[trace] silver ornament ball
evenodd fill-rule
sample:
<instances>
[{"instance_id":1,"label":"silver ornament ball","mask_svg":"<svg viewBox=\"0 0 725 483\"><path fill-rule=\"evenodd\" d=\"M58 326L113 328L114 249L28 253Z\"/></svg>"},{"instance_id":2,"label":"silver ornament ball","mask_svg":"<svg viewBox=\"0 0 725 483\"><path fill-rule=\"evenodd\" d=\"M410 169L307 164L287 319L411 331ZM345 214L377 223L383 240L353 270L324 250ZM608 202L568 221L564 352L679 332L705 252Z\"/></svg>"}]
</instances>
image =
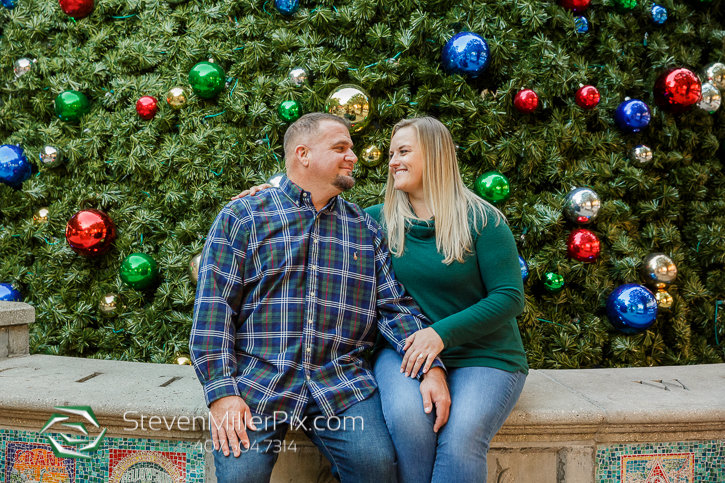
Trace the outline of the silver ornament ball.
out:
<instances>
[{"instance_id":1,"label":"silver ornament ball","mask_svg":"<svg viewBox=\"0 0 725 483\"><path fill-rule=\"evenodd\" d=\"M100 314L105 317L113 317L118 315L121 309L121 305L118 294L113 293L108 293L101 297L99 302L98 309Z\"/></svg>"},{"instance_id":2,"label":"silver ornament ball","mask_svg":"<svg viewBox=\"0 0 725 483\"><path fill-rule=\"evenodd\" d=\"M722 96L719 89L709 82L707 82L702 84L701 97L696 106L709 114L713 114L720 107L722 100Z\"/></svg>"},{"instance_id":3,"label":"silver ornament ball","mask_svg":"<svg viewBox=\"0 0 725 483\"><path fill-rule=\"evenodd\" d=\"M290 80L294 85L298 86L302 86L307 82L308 76L307 72L304 68L300 67L294 67L290 72L288 76Z\"/></svg>"},{"instance_id":4,"label":"silver ornament ball","mask_svg":"<svg viewBox=\"0 0 725 483\"><path fill-rule=\"evenodd\" d=\"M28 73L32 68L36 60L32 60L27 58L22 58L14 62L14 73L17 79L24 75Z\"/></svg>"},{"instance_id":5,"label":"silver ornament ball","mask_svg":"<svg viewBox=\"0 0 725 483\"><path fill-rule=\"evenodd\" d=\"M629 155L631 161L636 163L641 166L645 165L652 161L653 157L653 152L651 148L645 145L637 145L630 150Z\"/></svg>"},{"instance_id":6,"label":"silver ornament ball","mask_svg":"<svg viewBox=\"0 0 725 483\"><path fill-rule=\"evenodd\" d=\"M720 90L725 89L725 64L719 62L715 62L707 65L702 69L700 78L704 81L702 82L707 82L711 84Z\"/></svg>"},{"instance_id":7,"label":"silver ornament ball","mask_svg":"<svg viewBox=\"0 0 725 483\"><path fill-rule=\"evenodd\" d=\"M282 179L285 174L286 173L279 173L272 175L266 182L266 183L271 185L276 188L278 188Z\"/></svg>"},{"instance_id":8,"label":"silver ornament ball","mask_svg":"<svg viewBox=\"0 0 725 483\"><path fill-rule=\"evenodd\" d=\"M648 255L644 258L641 270L641 275L645 283L658 289L663 289L674 281L677 275L677 267L671 258L662 253L653 253Z\"/></svg>"},{"instance_id":9,"label":"silver ornament ball","mask_svg":"<svg viewBox=\"0 0 725 483\"><path fill-rule=\"evenodd\" d=\"M64 157L61 151L57 148L53 146L47 145L43 147L39 154L39 159L43 166L50 168L56 167L63 163Z\"/></svg>"},{"instance_id":10,"label":"silver ornament ball","mask_svg":"<svg viewBox=\"0 0 725 483\"><path fill-rule=\"evenodd\" d=\"M601 206L601 202L599 197L595 191L590 188L576 188L568 193L565 199L564 206L564 215L571 221L581 225L588 224L594 221L598 213Z\"/></svg>"},{"instance_id":11,"label":"silver ornament ball","mask_svg":"<svg viewBox=\"0 0 725 483\"><path fill-rule=\"evenodd\" d=\"M201 252L191 257L189 265L189 272L190 278L193 284L198 284L198 278L201 259Z\"/></svg>"}]
</instances>

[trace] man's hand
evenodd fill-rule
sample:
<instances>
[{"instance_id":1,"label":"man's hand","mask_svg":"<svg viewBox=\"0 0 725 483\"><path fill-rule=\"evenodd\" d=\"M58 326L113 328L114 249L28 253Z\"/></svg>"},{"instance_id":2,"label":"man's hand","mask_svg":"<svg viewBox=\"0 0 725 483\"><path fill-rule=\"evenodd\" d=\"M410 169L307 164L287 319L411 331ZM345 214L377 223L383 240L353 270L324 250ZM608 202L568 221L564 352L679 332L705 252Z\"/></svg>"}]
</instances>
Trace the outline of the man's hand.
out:
<instances>
[{"instance_id":1,"label":"man's hand","mask_svg":"<svg viewBox=\"0 0 725 483\"><path fill-rule=\"evenodd\" d=\"M451 401L450 395L446 381L446 376L444 370L439 367L433 367L425 376L423 380L420 384L420 391L422 395L425 413L430 413L433 403L436 407L436 418L434 426L434 432L437 432L448 421L450 409Z\"/></svg>"},{"instance_id":2,"label":"man's hand","mask_svg":"<svg viewBox=\"0 0 725 483\"><path fill-rule=\"evenodd\" d=\"M247 428L256 431L256 428L251 420L252 416L249 408L242 398L238 396L227 396L214 401L210 404L211 420L211 430L214 449L218 451L220 446L225 456L229 456L229 447L230 445L236 458L241 455L240 442L247 450L249 447L249 439L246 432Z\"/></svg>"},{"instance_id":3,"label":"man's hand","mask_svg":"<svg viewBox=\"0 0 725 483\"><path fill-rule=\"evenodd\" d=\"M440 336L431 328L429 327L418 331L407 337L405 345L402 349L406 351L402 363L400 372L405 372L405 376L416 377L421 366L425 363L423 369L423 373L427 373L437 356L444 348L444 344Z\"/></svg>"},{"instance_id":4,"label":"man's hand","mask_svg":"<svg viewBox=\"0 0 725 483\"><path fill-rule=\"evenodd\" d=\"M243 191L237 195L231 198L231 200L235 200L249 195L254 195L258 192L264 189L270 188L274 187L270 184L264 183L266 184L259 185Z\"/></svg>"}]
</instances>

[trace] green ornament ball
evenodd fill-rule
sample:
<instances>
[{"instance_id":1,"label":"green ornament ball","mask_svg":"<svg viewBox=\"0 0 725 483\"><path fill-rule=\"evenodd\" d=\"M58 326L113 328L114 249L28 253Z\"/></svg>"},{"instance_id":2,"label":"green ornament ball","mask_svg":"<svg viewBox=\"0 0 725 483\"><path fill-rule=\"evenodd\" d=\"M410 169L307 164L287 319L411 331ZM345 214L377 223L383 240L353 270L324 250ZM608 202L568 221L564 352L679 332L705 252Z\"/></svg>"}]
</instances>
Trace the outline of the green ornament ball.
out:
<instances>
[{"instance_id":1,"label":"green ornament ball","mask_svg":"<svg viewBox=\"0 0 725 483\"><path fill-rule=\"evenodd\" d=\"M219 94L224 89L226 80L224 71L219 65L207 61L203 61L195 65L191 70L189 74L189 83L194 93L200 97L205 98L212 98Z\"/></svg>"},{"instance_id":2,"label":"green ornament ball","mask_svg":"<svg viewBox=\"0 0 725 483\"><path fill-rule=\"evenodd\" d=\"M623 13L630 12L637 6L637 0L611 0L611 3L618 11Z\"/></svg>"},{"instance_id":3,"label":"green ornament ball","mask_svg":"<svg viewBox=\"0 0 725 483\"><path fill-rule=\"evenodd\" d=\"M134 289L143 290L155 284L158 278L158 269L157 264L151 256L141 253L131 253L122 263L120 269L120 276L122 281L127 285Z\"/></svg>"},{"instance_id":4,"label":"green ornament ball","mask_svg":"<svg viewBox=\"0 0 725 483\"><path fill-rule=\"evenodd\" d=\"M563 288L565 284L564 277L554 272L546 272L544 275L543 282L545 290L551 293L556 293L560 292Z\"/></svg>"},{"instance_id":5,"label":"green ornament ball","mask_svg":"<svg viewBox=\"0 0 725 483\"><path fill-rule=\"evenodd\" d=\"M55 114L62 120L68 122L75 122L90 111L90 102L86 96L80 92L72 90L68 90L63 92L56 97L55 102Z\"/></svg>"},{"instance_id":6,"label":"green ornament ball","mask_svg":"<svg viewBox=\"0 0 725 483\"><path fill-rule=\"evenodd\" d=\"M288 100L281 103L278 108L278 113L280 117L285 121L290 122L294 122L300 117L301 113L301 106L299 102L295 100Z\"/></svg>"},{"instance_id":7,"label":"green ornament ball","mask_svg":"<svg viewBox=\"0 0 725 483\"><path fill-rule=\"evenodd\" d=\"M502 203L508 200L510 195L510 183L508 178L504 175L495 171L490 171L479 176L475 183L475 190L480 197L493 204L497 204Z\"/></svg>"}]
</instances>

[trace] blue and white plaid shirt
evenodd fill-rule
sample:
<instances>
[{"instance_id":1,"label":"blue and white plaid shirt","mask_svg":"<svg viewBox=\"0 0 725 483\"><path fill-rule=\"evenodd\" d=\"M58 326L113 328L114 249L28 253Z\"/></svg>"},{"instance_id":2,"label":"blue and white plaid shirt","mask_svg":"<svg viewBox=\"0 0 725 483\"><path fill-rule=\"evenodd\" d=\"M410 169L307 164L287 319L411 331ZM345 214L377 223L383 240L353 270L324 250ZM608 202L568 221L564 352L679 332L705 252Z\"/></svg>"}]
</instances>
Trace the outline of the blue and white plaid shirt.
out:
<instances>
[{"instance_id":1,"label":"blue and white plaid shirt","mask_svg":"<svg viewBox=\"0 0 725 483\"><path fill-rule=\"evenodd\" d=\"M301 416L311 395L326 416L330 417L367 398L375 391L376 381L360 353L374 345L378 329L401 355L405 338L428 324L420 309L394 277L389 250L379 225L359 207L336 196L318 213L309 195L284 176L279 188L266 189L254 196L232 201L223 208L210 229L201 259L190 342L191 358L204 389L207 405L220 398L232 395L241 396L253 412L269 416L282 410L291 421Z\"/></svg>"}]
</instances>

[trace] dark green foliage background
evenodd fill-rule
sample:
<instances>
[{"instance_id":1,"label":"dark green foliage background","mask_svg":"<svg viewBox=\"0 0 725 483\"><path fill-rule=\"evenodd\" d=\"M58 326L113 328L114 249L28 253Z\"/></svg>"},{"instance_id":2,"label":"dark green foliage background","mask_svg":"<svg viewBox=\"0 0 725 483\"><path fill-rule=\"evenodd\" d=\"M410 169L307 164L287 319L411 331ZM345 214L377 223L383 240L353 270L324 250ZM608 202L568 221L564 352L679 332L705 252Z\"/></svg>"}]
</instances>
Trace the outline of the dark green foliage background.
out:
<instances>
[{"instance_id":1,"label":"dark green foliage background","mask_svg":"<svg viewBox=\"0 0 725 483\"><path fill-rule=\"evenodd\" d=\"M337 84L352 82L366 87L377 101L373 124L354 138L357 150L373 142L387 150L392 125L403 117L435 115L449 127L457 144L466 183L471 187L477 175L495 168L510 177L514 193L503 209L531 270L525 313L518 318L532 368L684 364L724 362L723 347L715 343L715 304L725 290L725 177L717 152L725 131L725 108L711 116L692 112L675 116L653 109L653 121L642 135L624 135L613 124L614 108L629 95L651 103L655 76L673 65L695 69L724 58L723 1L700 7L695 1L664 1L670 17L664 26L654 27L646 16L647 3L626 14L596 0L586 14L593 28L587 35L576 34L573 15L551 2L516 0L342 0L304 1L294 18L282 17L268 0L191 0L177 4L148 0L98 0L94 13L84 20L71 21L53 0L20 0L17 10L0 9L0 144L21 144L34 165L33 177L18 191L0 184L0 281L14 283L36 309L37 322L31 330L31 352L166 363L187 352L195 288L187 275L190 257L201 250L210 223L229 197L283 169L281 140L287 127L275 113L280 101L299 98L306 112L321 110L326 97ZM608 294L619 284L638 281L642 257L657 250L673 257L680 272L671 290L676 305L644 334L625 337L609 326L603 308ZM565 194L577 186L591 186L604 202L594 229L603 242L602 256L592 265L567 260L565 241L573 226L560 214ZM192 96L187 108L177 113L165 106L152 122L142 121L134 111L135 101L144 94L162 99L171 86L187 86L190 67L211 56L229 75L227 90L211 101ZM83 207L107 211L119 230L114 249L100 258L86 259L74 253L63 239L66 221ZM493 62L478 80L446 75L440 64L441 48L452 35L467 29L488 38ZM123 286L117 272L122 259L135 250L153 255L160 265L161 284L147 294ZM63 123L54 116L53 99L67 88L83 91L92 101L92 110L78 125ZM382 201L388 166L373 169L357 166L358 185L346 197L364 206ZM522 115L513 110L512 97L522 86L535 89L543 102L535 115ZM596 109L584 112L574 104L574 94L580 83L596 85L604 98ZM126 305L121 316L106 320L97 313L98 300L105 292L118 292ZM65 166L51 169L38 166L37 154L44 144L57 145L69 155ZM628 148L642 142L655 150L655 161L644 170L633 166L626 157ZM556 270L567 279L567 289L555 296L540 291L540 279L546 270ZM314 76L308 88L291 86L286 75L295 65L305 65ZM11 66L20 56L38 59L32 72L15 81ZM48 224L33 223L33 215L41 206L51 209Z\"/></svg>"}]
</instances>

